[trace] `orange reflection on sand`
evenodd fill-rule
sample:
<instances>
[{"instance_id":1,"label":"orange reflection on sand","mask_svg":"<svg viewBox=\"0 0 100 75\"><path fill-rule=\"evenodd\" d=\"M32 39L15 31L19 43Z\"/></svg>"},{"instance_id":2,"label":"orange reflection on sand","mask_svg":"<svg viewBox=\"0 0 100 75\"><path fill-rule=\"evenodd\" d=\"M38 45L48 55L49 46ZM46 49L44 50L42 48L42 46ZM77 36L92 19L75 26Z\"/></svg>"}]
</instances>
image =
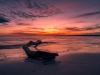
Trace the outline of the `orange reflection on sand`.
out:
<instances>
[{"instance_id":1,"label":"orange reflection on sand","mask_svg":"<svg viewBox=\"0 0 100 75\"><path fill-rule=\"evenodd\" d=\"M67 51L66 50L66 46L65 45L57 44L53 44L49 45L46 45L38 47L39 49L40 50L49 52L54 53L54 52L57 53L55 52L59 53Z\"/></svg>"}]
</instances>

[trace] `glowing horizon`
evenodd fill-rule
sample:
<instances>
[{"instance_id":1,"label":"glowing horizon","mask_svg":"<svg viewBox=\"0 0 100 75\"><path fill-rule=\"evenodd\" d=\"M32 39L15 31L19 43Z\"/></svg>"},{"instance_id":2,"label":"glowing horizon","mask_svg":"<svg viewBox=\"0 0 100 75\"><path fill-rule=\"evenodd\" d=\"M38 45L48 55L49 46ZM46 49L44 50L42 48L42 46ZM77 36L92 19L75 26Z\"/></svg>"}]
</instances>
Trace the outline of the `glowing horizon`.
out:
<instances>
[{"instance_id":1,"label":"glowing horizon","mask_svg":"<svg viewBox=\"0 0 100 75\"><path fill-rule=\"evenodd\" d=\"M39 0L25 0L21 1L11 0L2 0L0 3L0 35L4 35L18 33L34 34L41 35L100 35L100 21L99 23L100 17L100 9L99 11L100 3L99 5L100 1L98 0L96 0L94 4L94 1L86 0L88 1L77 0L79 1L71 0L72 1L66 0L55 0L57 1L51 0L43 0L45 1Z\"/></svg>"}]
</instances>

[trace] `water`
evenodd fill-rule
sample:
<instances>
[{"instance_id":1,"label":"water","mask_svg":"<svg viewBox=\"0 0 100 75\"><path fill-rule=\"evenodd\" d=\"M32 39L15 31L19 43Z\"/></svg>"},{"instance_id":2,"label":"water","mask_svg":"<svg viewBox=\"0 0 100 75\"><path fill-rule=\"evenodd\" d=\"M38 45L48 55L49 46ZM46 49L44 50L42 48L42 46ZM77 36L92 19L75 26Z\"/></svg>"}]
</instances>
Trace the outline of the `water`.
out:
<instances>
[{"instance_id":1,"label":"water","mask_svg":"<svg viewBox=\"0 0 100 75\"><path fill-rule=\"evenodd\" d=\"M23 44L27 43L30 40L37 41L35 40L40 39L44 41L51 42L55 42L57 43L48 44L44 44L39 46L38 49L43 51L52 52L56 52L60 54L60 55L65 54L80 53L100 53L100 37L92 36L30 36L24 37L20 36L22 37L0 37L0 46L3 45L10 45L19 44ZM22 48L19 46L18 48L14 48L8 49L6 48L0 49L0 62L6 60L16 59L15 60L19 59L17 60L21 59L26 58L26 56ZM36 50L32 47L29 49L34 50Z\"/></svg>"}]
</instances>

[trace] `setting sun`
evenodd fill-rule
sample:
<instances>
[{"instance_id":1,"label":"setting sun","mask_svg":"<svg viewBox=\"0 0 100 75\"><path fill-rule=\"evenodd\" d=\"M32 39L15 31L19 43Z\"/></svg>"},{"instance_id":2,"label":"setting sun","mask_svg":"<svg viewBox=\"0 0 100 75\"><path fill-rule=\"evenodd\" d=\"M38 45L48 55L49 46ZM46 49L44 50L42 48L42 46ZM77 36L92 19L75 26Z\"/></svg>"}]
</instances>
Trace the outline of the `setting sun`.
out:
<instances>
[{"instance_id":1,"label":"setting sun","mask_svg":"<svg viewBox=\"0 0 100 75\"><path fill-rule=\"evenodd\" d=\"M54 34L59 33L59 29L51 28L44 28L43 31L44 33L49 34Z\"/></svg>"}]
</instances>

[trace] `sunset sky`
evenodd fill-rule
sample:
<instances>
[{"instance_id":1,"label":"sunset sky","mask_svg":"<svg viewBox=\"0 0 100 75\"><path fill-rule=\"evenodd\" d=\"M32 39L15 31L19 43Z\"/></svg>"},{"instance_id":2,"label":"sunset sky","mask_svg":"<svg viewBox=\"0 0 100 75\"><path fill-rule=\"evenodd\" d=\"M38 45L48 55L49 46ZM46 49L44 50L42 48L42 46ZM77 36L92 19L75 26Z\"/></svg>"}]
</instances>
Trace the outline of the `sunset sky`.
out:
<instances>
[{"instance_id":1,"label":"sunset sky","mask_svg":"<svg viewBox=\"0 0 100 75\"><path fill-rule=\"evenodd\" d=\"M100 35L100 0L0 0L0 35L7 35L22 34L26 35L28 34L32 35L36 34L41 35L43 34L48 35L83 35Z\"/></svg>"}]
</instances>

